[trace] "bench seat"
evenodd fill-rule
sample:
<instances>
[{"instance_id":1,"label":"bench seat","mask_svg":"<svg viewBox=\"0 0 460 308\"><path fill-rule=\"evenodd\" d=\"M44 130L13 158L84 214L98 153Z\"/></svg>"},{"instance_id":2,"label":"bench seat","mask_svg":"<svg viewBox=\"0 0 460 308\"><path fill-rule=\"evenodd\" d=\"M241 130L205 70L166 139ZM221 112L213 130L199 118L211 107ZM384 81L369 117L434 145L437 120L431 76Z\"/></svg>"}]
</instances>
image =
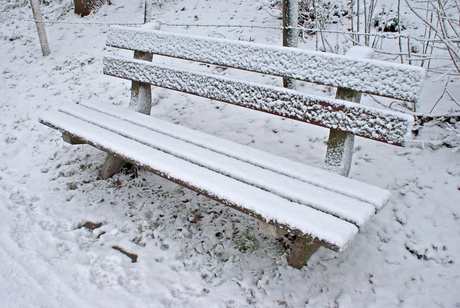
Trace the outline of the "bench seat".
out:
<instances>
[{"instance_id":1,"label":"bench seat","mask_svg":"<svg viewBox=\"0 0 460 308\"><path fill-rule=\"evenodd\" d=\"M386 204L390 196L389 191L326 171L299 163L246 146L193 130L124 108L101 102L64 105L57 109L48 111L40 116L39 121L82 143L87 143L131 163L243 212L262 221L278 226L292 233L303 236L326 247L336 251L344 250L363 225L382 207Z\"/></svg>"}]
</instances>

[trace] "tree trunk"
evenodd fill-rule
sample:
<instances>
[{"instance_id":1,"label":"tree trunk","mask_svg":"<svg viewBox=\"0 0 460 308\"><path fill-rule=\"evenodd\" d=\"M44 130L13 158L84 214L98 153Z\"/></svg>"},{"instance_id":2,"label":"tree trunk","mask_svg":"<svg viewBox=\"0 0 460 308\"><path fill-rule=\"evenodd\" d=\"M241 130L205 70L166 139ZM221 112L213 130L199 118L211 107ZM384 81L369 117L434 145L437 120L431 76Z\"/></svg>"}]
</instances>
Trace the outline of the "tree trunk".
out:
<instances>
[{"instance_id":1,"label":"tree trunk","mask_svg":"<svg viewBox=\"0 0 460 308\"><path fill-rule=\"evenodd\" d=\"M74 0L75 9L75 13L80 15L83 17L88 15L92 12L96 10L106 2L105 0Z\"/></svg>"}]
</instances>

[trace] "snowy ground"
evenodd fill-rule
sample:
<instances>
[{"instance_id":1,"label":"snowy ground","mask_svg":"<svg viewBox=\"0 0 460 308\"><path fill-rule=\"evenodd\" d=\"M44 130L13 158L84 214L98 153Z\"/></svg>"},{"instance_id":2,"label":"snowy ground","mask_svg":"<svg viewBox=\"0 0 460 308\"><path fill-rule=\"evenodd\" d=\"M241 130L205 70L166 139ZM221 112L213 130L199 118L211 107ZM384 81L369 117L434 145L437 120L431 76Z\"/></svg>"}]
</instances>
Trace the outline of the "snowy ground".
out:
<instances>
[{"instance_id":1,"label":"snowy ground","mask_svg":"<svg viewBox=\"0 0 460 308\"><path fill-rule=\"evenodd\" d=\"M31 9L27 6L6 10L7 6L21 1L1 0L0 62L2 72L0 109L0 307L334 307L460 307L460 154L442 144L458 145L458 137L443 126L427 124L408 148L397 148L367 140L358 140L350 177L392 190L390 203L364 227L347 250L339 254L321 247L300 271L287 266L284 248L275 239L258 232L256 220L143 171L135 179L128 171L106 181L98 179L98 170L104 160L105 154L89 146L71 146L64 143L59 133L37 123L37 115L57 104L95 99L126 105L129 99L129 83L101 74L101 58L106 53L130 55L104 46L107 25L80 22L143 22L143 11L140 0L116 1L114 5L104 7L96 14L82 19L71 12L71 1L54 1L42 10L49 19L75 23L58 23L46 25L52 54L42 58L34 24L23 20L31 19ZM153 95L158 104L151 112L156 116L315 166L321 166L325 151L326 130L180 94L155 89ZM154 19L166 23L234 24L280 26L281 21L271 16L280 13L269 9L268 1L218 0L178 0L154 9ZM280 30L252 28L207 28L162 26L163 30L281 45ZM428 112L444 89L447 77L429 74L419 107L420 112ZM264 77L211 67L210 72L264 81ZM435 111L444 113L454 106L445 97ZM459 80L453 78L448 89L460 98ZM310 39L302 46L314 49L315 39ZM281 84L280 79L271 78L266 83ZM314 88L313 91L332 93L327 89ZM138 256L135 264L126 253ZM166 62L171 60L157 57L155 61ZM299 85L301 91L309 86Z\"/></svg>"}]
</instances>

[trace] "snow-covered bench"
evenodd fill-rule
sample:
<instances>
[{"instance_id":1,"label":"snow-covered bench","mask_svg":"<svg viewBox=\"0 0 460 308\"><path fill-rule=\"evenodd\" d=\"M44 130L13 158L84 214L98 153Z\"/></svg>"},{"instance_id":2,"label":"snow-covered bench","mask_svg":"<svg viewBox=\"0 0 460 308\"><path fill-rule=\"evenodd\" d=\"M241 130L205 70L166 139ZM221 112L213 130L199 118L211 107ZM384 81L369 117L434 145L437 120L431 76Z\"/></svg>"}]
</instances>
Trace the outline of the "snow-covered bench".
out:
<instances>
[{"instance_id":1,"label":"snow-covered bench","mask_svg":"<svg viewBox=\"0 0 460 308\"><path fill-rule=\"evenodd\" d=\"M404 65L290 48L221 39L198 37L152 30L112 27L108 33L107 46L135 50L135 59L107 56L103 60L103 74L133 80L132 99L128 109L106 103L92 104L83 102L64 106L40 115L40 122L62 132L65 141L74 144L86 143L108 152L109 156L102 170L102 177L107 178L119 169L122 161L126 161L193 190L258 219L261 230L276 236L282 236L288 232L297 236L287 261L291 265L300 269L319 245L338 251L344 250L365 223L388 202L389 191L347 178L352 156L354 135L402 147L411 131L413 118L408 115L358 104L362 92L416 102L425 74L423 69ZM258 150L157 119L147 115L150 111L150 85L188 93L324 127L331 128L326 157L326 170L305 165ZM160 55L285 77L337 87L337 99L309 95L292 90L254 83L152 63L152 54Z\"/></svg>"}]
</instances>

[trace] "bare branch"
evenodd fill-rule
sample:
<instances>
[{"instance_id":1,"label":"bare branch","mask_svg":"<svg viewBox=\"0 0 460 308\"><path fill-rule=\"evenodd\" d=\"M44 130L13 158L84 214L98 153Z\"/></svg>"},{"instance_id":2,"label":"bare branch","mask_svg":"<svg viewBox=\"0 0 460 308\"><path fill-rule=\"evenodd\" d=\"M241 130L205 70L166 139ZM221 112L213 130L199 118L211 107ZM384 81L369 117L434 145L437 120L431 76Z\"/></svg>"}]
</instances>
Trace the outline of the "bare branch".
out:
<instances>
[{"instance_id":1,"label":"bare branch","mask_svg":"<svg viewBox=\"0 0 460 308\"><path fill-rule=\"evenodd\" d=\"M447 48L453 62L458 72L460 72L460 68L458 63L456 62L460 61L460 56L459 52L455 46L449 40L449 38L446 38L446 34L444 30L443 31L442 21L440 21L441 29L442 33L440 34L438 29L432 23L428 21L424 18L415 10L413 8L409 3L408 0L405 0L406 3L411 11L423 22L428 26L430 27L443 43Z\"/></svg>"},{"instance_id":2,"label":"bare branch","mask_svg":"<svg viewBox=\"0 0 460 308\"><path fill-rule=\"evenodd\" d=\"M454 102L456 104L460 107L460 103L447 89L446 92L451 98Z\"/></svg>"}]
</instances>

